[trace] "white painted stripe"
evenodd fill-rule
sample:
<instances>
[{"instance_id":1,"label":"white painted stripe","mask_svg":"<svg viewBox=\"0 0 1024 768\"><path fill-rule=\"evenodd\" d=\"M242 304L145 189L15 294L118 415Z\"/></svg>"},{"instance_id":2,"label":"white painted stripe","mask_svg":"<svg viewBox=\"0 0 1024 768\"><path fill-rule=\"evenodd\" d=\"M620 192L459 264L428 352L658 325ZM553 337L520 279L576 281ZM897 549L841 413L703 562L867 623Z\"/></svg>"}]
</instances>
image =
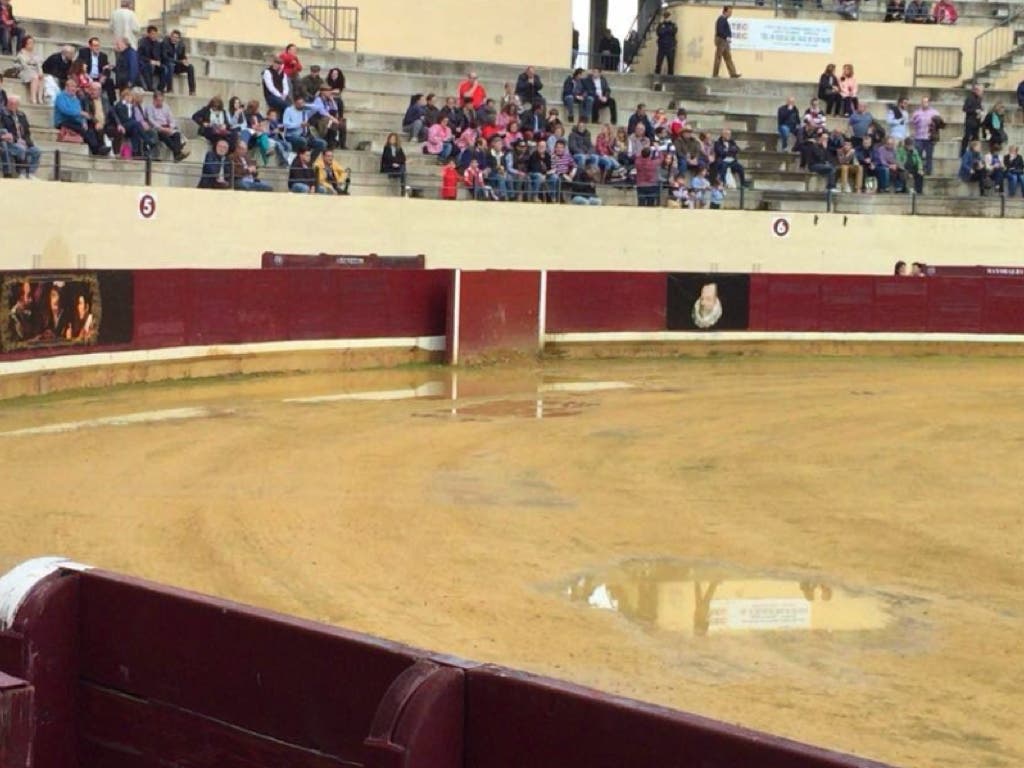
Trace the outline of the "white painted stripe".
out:
<instances>
[{"instance_id":1,"label":"white painted stripe","mask_svg":"<svg viewBox=\"0 0 1024 768\"><path fill-rule=\"evenodd\" d=\"M394 390L365 391L299 398L289 398L281 401L287 403L302 403L306 404L345 401L384 401L410 399L425 397L436 397L444 395L445 390L443 381L431 381L413 388Z\"/></svg>"},{"instance_id":2,"label":"white painted stripe","mask_svg":"<svg viewBox=\"0 0 1024 768\"><path fill-rule=\"evenodd\" d=\"M72 422L67 422L4 432L0 432L0 437L17 437L41 435L60 434L86 429L109 426L121 426L211 417L234 414L233 410L218 410L202 407L188 407L183 408L144 412Z\"/></svg>"},{"instance_id":3,"label":"white painted stripe","mask_svg":"<svg viewBox=\"0 0 1024 768\"><path fill-rule=\"evenodd\" d=\"M454 269L454 276L453 300L452 319L452 339L449 363L453 365L457 365L459 360L459 329L461 318L461 269Z\"/></svg>"},{"instance_id":4,"label":"white painted stripe","mask_svg":"<svg viewBox=\"0 0 1024 768\"><path fill-rule=\"evenodd\" d=\"M538 352L543 350L546 329L547 291L547 270L540 270L540 277L539 301L538 312Z\"/></svg>"},{"instance_id":5,"label":"white painted stripe","mask_svg":"<svg viewBox=\"0 0 1024 768\"><path fill-rule=\"evenodd\" d=\"M716 332L681 331L628 332L578 332L545 334L546 343L650 342L715 341L832 341L855 342L917 342L948 343L963 342L1009 344L1024 343L1024 334L922 333L825 332L720 331Z\"/></svg>"},{"instance_id":6,"label":"white painted stripe","mask_svg":"<svg viewBox=\"0 0 1024 768\"><path fill-rule=\"evenodd\" d=\"M633 388L635 385L626 382L618 381L602 381L582 382L561 382L542 384L538 386L537 391L541 393L566 392L574 393L591 392L614 390Z\"/></svg>"},{"instance_id":7,"label":"white painted stripe","mask_svg":"<svg viewBox=\"0 0 1024 768\"><path fill-rule=\"evenodd\" d=\"M26 561L4 574L0 575L0 630L10 629L17 615L18 610L35 586L48 576L62 569L84 571L90 567L59 557L42 557Z\"/></svg>"},{"instance_id":8,"label":"white painted stripe","mask_svg":"<svg viewBox=\"0 0 1024 768\"><path fill-rule=\"evenodd\" d=\"M197 359L294 352L375 349L410 349L415 348L431 351L443 351L445 347L445 336L427 336L423 337L411 337L285 341L224 345L196 346L59 356L6 362L0 362L0 376L120 364L151 363Z\"/></svg>"}]
</instances>

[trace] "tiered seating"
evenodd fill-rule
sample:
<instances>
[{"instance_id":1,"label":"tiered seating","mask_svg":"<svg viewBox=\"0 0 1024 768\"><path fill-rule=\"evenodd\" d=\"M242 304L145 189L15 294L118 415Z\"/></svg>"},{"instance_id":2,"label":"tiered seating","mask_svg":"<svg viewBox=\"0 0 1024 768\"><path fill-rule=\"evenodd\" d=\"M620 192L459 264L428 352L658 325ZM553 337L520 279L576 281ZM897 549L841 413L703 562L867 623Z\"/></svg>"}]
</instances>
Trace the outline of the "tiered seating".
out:
<instances>
[{"instance_id":1,"label":"tiered seating","mask_svg":"<svg viewBox=\"0 0 1024 768\"><path fill-rule=\"evenodd\" d=\"M787 95L795 95L802 110L813 94L816 84L676 78L665 79L657 91L650 75L613 75L612 86L619 108L620 125L625 123L636 102L645 102L649 109L685 106L696 128L716 135L722 127L731 127L741 147L752 188L743 191L744 208L825 210L826 204L822 180L799 169L797 154L778 152L774 113ZM500 97L503 82L516 79L520 67L402 59L304 50L303 62L342 66L348 83L344 96L349 124L348 149L335 155L353 174L352 194L398 195L398 186L378 173L379 153L388 132L398 129L411 93L433 91L441 97L454 93L467 68L476 68L492 96ZM190 116L213 96L263 99L259 79L271 50L265 47L190 40L199 88L196 98L181 94L181 77L169 103L191 143L192 156L183 163L154 162L150 183L155 186L196 186L206 142L198 138ZM142 184L146 180L144 162L88 157L86 147L57 143L49 108L26 105L25 109L45 158L39 175L52 179L57 150L61 151L59 177L64 181ZM925 181L926 202L915 203L918 211L951 212L958 202L936 203L934 197L977 195L976 191L956 180L958 146L962 129L961 90L911 90L905 94L914 102L928 94L949 125L936 152L935 175ZM421 155L416 145L406 145L410 183L423 196L437 196L440 175L435 160ZM78 26L28 22L45 55L67 40L79 44L97 30ZM843 210L906 212L911 207L905 196L847 196L839 204ZM901 89L862 86L862 94L876 118L884 118L885 106L902 93ZM550 102L557 107L565 70L540 70ZM604 204L636 204L632 189L601 188ZM271 166L260 173L278 189L285 189L285 173ZM1002 100L1012 109L1016 99L1012 93L988 93L986 103ZM1010 143L1024 143L1024 128L1010 126ZM733 193L726 199L726 207L738 207L740 195ZM109 50L107 32L99 33ZM9 90L21 87L16 83L7 83Z\"/></svg>"}]
</instances>

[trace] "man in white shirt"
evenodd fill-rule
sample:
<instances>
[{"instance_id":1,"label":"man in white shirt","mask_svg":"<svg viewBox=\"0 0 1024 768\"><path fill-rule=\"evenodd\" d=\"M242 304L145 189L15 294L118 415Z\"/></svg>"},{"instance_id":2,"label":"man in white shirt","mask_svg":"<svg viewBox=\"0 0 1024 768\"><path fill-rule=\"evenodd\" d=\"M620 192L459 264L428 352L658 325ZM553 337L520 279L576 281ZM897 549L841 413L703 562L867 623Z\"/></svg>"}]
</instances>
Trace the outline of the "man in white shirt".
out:
<instances>
[{"instance_id":1,"label":"man in white shirt","mask_svg":"<svg viewBox=\"0 0 1024 768\"><path fill-rule=\"evenodd\" d=\"M325 141L312 133L309 127L309 119L310 113L305 106L304 98L297 96L292 105L285 109L282 118L282 122L286 138L296 153L300 153L305 149L312 150L311 162L314 162L327 145Z\"/></svg>"},{"instance_id":2,"label":"man in white shirt","mask_svg":"<svg viewBox=\"0 0 1024 768\"><path fill-rule=\"evenodd\" d=\"M151 104L144 108L145 119L157 133L157 138L173 152L174 161L179 162L188 156L191 152L183 146L184 142L180 130L172 111L164 104L164 93L157 92L153 96Z\"/></svg>"},{"instance_id":3,"label":"man in white shirt","mask_svg":"<svg viewBox=\"0 0 1024 768\"><path fill-rule=\"evenodd\" d=\"M120 0L120 7L111 14L110 27L115 39L123 37L127 39L131 48L137 49L138 38L142 30L141 26L133 10L133 0Z\"/></svg>"},{"instance_id":4,"label":"man in white shirt","mask_svg":"<svg viewBox=\"0 0 1024 768\"><path fill-rule=\"evenodd\" d=\"M275 56L268 68L263 71L262 83L265 100L269 109L275 109L283 116L284 111L288 108L291 94L290 81L284 74L281 59Z\"/></svg>"}]
</instances>

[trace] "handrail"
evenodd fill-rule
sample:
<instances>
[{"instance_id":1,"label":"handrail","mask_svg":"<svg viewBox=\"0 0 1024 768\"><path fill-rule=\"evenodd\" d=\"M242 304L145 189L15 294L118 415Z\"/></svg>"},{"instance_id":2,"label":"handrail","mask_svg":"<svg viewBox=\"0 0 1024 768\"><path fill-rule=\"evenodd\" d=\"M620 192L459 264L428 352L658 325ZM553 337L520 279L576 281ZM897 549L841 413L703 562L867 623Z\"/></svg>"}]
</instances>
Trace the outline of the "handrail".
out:
<instances>
[{"instance_id":1,"label":"handrail","mask_svg":"<svg viewBox=\"0 0 1024 768\"><path fill-rule=\"evenodd\" d=\"M1024 9L1020 9L995 25L976 36L974 41L973 52L973 77L975 81L981 73L1017 48L1014 24L1024 16Z\"/></svg>"},{"instance_id":2,"label":"handrail","mask_svg":"<svg viewBox=\"0 0 1024 768\"><path fill-rule=\"evenodd\" d=\"M960 78L962 73L962 50L958 47L914 46L913 87L917 87L918 79L924 77L955 79Z\"/></svg>"},{"instance_id":3,"label":"handrail","mask_svg":"<svg viewBox=\"0 0 1024 768\"><path fill-rule=\"evenodd\" d=\"M300 19L308 24L320 39L331 44L332 50L337 50L339 43L351 43L353 52L358 52L359 7L341 5L337 0L322 0L312 3L301 0L291 0L298 7ZM272 0L272 4L275 9L279 8L281 3L289 0Z\"/></svg>"},{"instance_id":4,"label":"handrail","mask_svg":"<svg viewBox=\"0 0 1024 768\"><path fill-rule=\"evenodd\" d=\"M641 0L637 15L631 24L623 41L623 64L627 67L631 65L638 54L662 8L662 0ZM630 42L630 36L636 33L635 41ZM628 49L634 45L633 51Z\"/></svg>"}]
</instances>

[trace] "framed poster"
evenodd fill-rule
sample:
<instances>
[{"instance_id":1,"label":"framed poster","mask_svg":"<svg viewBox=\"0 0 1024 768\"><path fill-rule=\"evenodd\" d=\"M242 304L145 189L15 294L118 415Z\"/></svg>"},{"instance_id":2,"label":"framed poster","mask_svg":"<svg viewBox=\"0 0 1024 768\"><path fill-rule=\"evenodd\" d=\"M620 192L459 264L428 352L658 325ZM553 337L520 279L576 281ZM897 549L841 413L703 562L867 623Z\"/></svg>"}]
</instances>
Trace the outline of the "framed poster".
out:
<instances>
[{"instance_id":1,"label":"framed poster","mask_svg":"<svg viewBox=\"0 0 1024 768\"><path fill-rule=\"evenodd\" d=\"M668 275L667 286L666 322L668 330L695 330L702 331L725 330L746 330L749 325L749 304L750 278L748 274L696 273L673 273Z\"/></svg>"}]
</instances>

